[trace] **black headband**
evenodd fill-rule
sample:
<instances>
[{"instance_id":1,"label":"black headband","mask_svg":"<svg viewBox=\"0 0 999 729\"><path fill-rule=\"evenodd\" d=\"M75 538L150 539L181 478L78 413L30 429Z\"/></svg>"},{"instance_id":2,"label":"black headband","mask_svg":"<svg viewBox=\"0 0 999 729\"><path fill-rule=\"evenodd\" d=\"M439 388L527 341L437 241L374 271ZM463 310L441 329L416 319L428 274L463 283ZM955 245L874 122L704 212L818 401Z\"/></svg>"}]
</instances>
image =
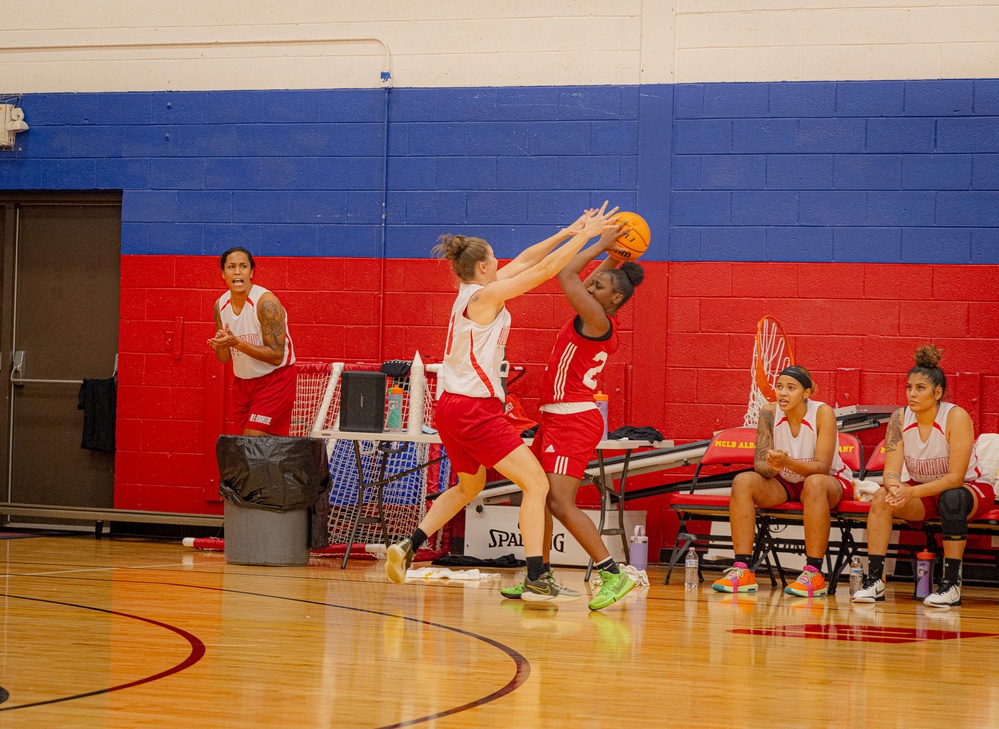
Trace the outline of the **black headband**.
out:
<instances>
[{"instance_id":1,"label":"black headband","mask_svg":"<svg viewBox=\"0 0 999 729\"><path fill-rule=\"evenodd\" d=\"M784 368L778 375L778 377L786 375L796 380L806 389L813 389L813 384L811 379L807 373L801 366L791 365Z\"/></svg>"}]
</instances>

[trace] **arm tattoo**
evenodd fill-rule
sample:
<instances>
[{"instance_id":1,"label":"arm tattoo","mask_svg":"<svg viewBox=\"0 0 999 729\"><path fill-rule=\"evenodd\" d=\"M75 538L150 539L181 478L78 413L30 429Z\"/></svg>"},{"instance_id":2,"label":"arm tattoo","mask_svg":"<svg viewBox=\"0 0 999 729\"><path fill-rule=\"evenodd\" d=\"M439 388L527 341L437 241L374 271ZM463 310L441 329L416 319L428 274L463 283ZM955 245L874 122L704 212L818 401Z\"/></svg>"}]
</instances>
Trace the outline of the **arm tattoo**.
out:
<instances>
[{"instance_id":1,"label":"arm tattoo","mask_svg":"<svg viewBox=\"0 0 999 729\"><path fill-rule=\"evenodd\" d=\"M888 423L885 442L885 454L901 452L903 447L902 440L902 419L903 409L898 409L891 416ZM894 482L901 482L901 475L899 472L886 470L883 474L882 479L883 483Z\"/></svg>"},{"instance_id":2,"label":"arm tattoo","mask_svg":"<svg viewBox=\"0 0 999 729\"><path fill-rule=\"evenodd\" d=\"M260 303L260 318L262 334L265 345L283 354L285 343L285 336L286 332L284 318L277 304L273 300Z\"/></svg>"},{"instance_id":3,"label":"arm tattoo","mask_svg":"<svg viewBox=\"0 0 999 729\"><path fill-rule=\"evenodd\" d=\"M214 318L217 330L222 329L221 317L218 303L216 300L214 307Z\"/></svg>"},{"instance_id":4,"label":"arm tattoo","mask_svg":"<svg viewBox=\"0 0 999 729\"><path fill-rule=\"evenodd\" d=\"M766 463L767 452L773 445L774 411L765 407L759 412L759 417L754 457L754 469L765 478L773 478L778 472Z\"/></svg>"},{"instance_id":5,"label":"arm tattoo","mask_svg":"<svg viewBox=\"0 0 999 729\"><path fill-rule=\"evenodd\" d=\"M902 435L902 409L898 409L892 415L888 422L885 444L885 453L894 453L897 447L901 447Z\"/></svg>"}]
</instances>

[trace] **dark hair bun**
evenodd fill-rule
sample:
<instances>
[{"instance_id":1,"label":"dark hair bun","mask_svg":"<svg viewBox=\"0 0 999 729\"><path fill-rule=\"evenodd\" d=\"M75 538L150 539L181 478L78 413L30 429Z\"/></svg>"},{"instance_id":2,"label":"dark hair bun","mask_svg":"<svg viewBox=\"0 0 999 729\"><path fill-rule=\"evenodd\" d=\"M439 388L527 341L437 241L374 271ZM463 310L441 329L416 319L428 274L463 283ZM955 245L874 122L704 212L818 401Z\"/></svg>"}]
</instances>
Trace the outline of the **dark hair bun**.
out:
<instances>
[{"instance_id":1,"label":"dark hair bun","mask_svg":"<svg viewBox=\"0 0 999 729\"><path fill-rule=\"evenodd\" d=\"M464 251L468 244L465 236L445 234L440 237L440 241L439 245L435 247L434 251L448 260L454 260Z\"/></svg>"},{"instance_id":2,"label":"dark hair bun","mask_svg":"<svg viewBox=\"0 0 999 729\"><path fill-rule=\"evenodd\" d=\"M620 264L620 269L627 277L632 286L636 287L643 282L645 275L644 269L637 263L632 261L628 261Z\"/></svg>"},{"instance_id":3,"label":"dark hair bun","mask_svg":"<svg viewBox=\"0 0 999 729\"><path fill-rule=\"evenodd\" d=\"M938 367L942 355L942 351L934 345L920 345L915 352L915 362L918 367L933 368Z\"/></svg>"}]
</instances>

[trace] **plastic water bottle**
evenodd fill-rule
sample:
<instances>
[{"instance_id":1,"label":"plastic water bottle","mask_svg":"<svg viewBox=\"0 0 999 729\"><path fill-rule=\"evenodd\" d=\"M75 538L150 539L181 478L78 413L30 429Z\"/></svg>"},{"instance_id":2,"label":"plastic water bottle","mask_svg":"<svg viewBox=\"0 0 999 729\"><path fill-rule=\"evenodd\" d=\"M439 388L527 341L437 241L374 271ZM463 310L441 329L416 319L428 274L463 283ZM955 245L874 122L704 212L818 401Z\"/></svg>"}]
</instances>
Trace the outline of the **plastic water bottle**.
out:
<instances>
[{"instance_id":1,"label":"plastic water bottle","mask_svg":"<svg viewBox=\"0 0 999 729\"><path fill-rule=\"evenodd\" d=\"M684 586L686 590L696 590L699 586L699 559L695 549L692 545L688 550L685 562L685 579Z\"/></svg>"},{"instance_id":2,"label":"plastic water bottle","mask_svg":"<svg viewBox=\"0 0 999 729\"><path fill-rule=\"evenodd\" d=\"M863 587L864 577L863 567L859 556L855 555L852 559L850 565L850 593L851 597Z\"/></svg>"},{"instance_id":3,"label":"plastic water bottle","mask_svg":"<svg viewBox=\"0 0 999 729\"><path fill-rule=\"evenodd\" d=\"M603 434L601 440L606 440L608 435L608 418L609 396L599 391L594 396L595 403L603 418Z\"/></svg>"},{"instance_id":4,"label":"plastic water bottle","mask_svg":"<svg viewBox=\"0 0 999 729\"><path fill-rule=\"evenodd\" d=\"M932 572L934 557L933 552L922 551L916 554L917 561L914 597L917 599L925 599L931 592Z\"/></svg>"},{"instance_id":5,"label":"plastic water bottle","mask_svg":"<svg viewBox=\"0 0 999 729\"><path fill-rule=\"evenodd\" d=\"M388 397L388 409L386 427L386 432L402 432L402 411L403 389L397 386L391 388Z\"/></svg>"}]
</instances>

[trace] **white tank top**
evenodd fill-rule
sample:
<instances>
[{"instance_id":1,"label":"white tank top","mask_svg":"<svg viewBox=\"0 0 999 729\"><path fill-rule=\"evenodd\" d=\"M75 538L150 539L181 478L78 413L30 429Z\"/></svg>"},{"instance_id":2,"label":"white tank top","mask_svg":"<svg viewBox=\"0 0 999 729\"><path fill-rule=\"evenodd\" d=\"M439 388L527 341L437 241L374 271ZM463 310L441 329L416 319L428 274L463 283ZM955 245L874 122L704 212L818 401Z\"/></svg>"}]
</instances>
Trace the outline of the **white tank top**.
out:
<instances>
[{"instance_id":1,"label":"white tank top","mask_svg":"<svg viewBox=\"0 0 999 729\"><path fill-rule=\"evenodd\" d=\"M252 285L246 301L238 316L233 311L230 298L231 292L227 291L217 301L222 325L228 324L231 332L237 337L255 346L263 346L262 331L257 313L257 304L264 294L271 293L267 289L257 285ZM264 376L281 367L294 364L296 360L291 335L288 326L286 310L286 343L283 360L280 365L272 365L253 358L235 349L231 349L234 376L244 379L252 379Z\"/></svg>"},{"instance_id":2,"label":"white tank top","mask_svg":"<svg viewBox=\"0 0 999 729\"><path fill-rule=\"evenodd\" d=\"M780 409L776 408L773 437L774 449L785 451L789 456L799 461L811 461L815 459L817 436L817 412L824 403L808 399L806 412L801 423L797 437L792 436L789 422L786 416ZM839 457L838 440L828 475L851 481L852 472ZM785 468L778 474L786 481L796 483L804 481L805 476Z\"/></svg>"},{"instance_id":3,"label":"white tank top","mask_svg":"<svg viewBox=\"0 0 999 729\"><path fill-rule=\"evenodd\" d=\"M503 392L500 371L512 317L504 306L489 325L480 325L467 318L466 311L471 296L483 287L477 284L462 283L453 306L448 329L447 342L437 388L437 398L444 392L482 398L495 397L503 401L505 396Z\"/></svg>"},{"instance_id":4,"label":"white tank top","mask_svg":"<svg viewBox=\"0 0 999 729\"><path fill-rule=\"evenodd\" d=\"M916 416L906 407L903 412L903 424L902 435L905 466L911 480L920 483L927 483L938 479L949 473L949 458L950 448L946 438L946 427L948 415L955 405L951 403L940 402L933 426L926 441L921 440ZM968 483L980 480L982 476L974 444L964 481Z\"/></svg>"}]
</instances>

